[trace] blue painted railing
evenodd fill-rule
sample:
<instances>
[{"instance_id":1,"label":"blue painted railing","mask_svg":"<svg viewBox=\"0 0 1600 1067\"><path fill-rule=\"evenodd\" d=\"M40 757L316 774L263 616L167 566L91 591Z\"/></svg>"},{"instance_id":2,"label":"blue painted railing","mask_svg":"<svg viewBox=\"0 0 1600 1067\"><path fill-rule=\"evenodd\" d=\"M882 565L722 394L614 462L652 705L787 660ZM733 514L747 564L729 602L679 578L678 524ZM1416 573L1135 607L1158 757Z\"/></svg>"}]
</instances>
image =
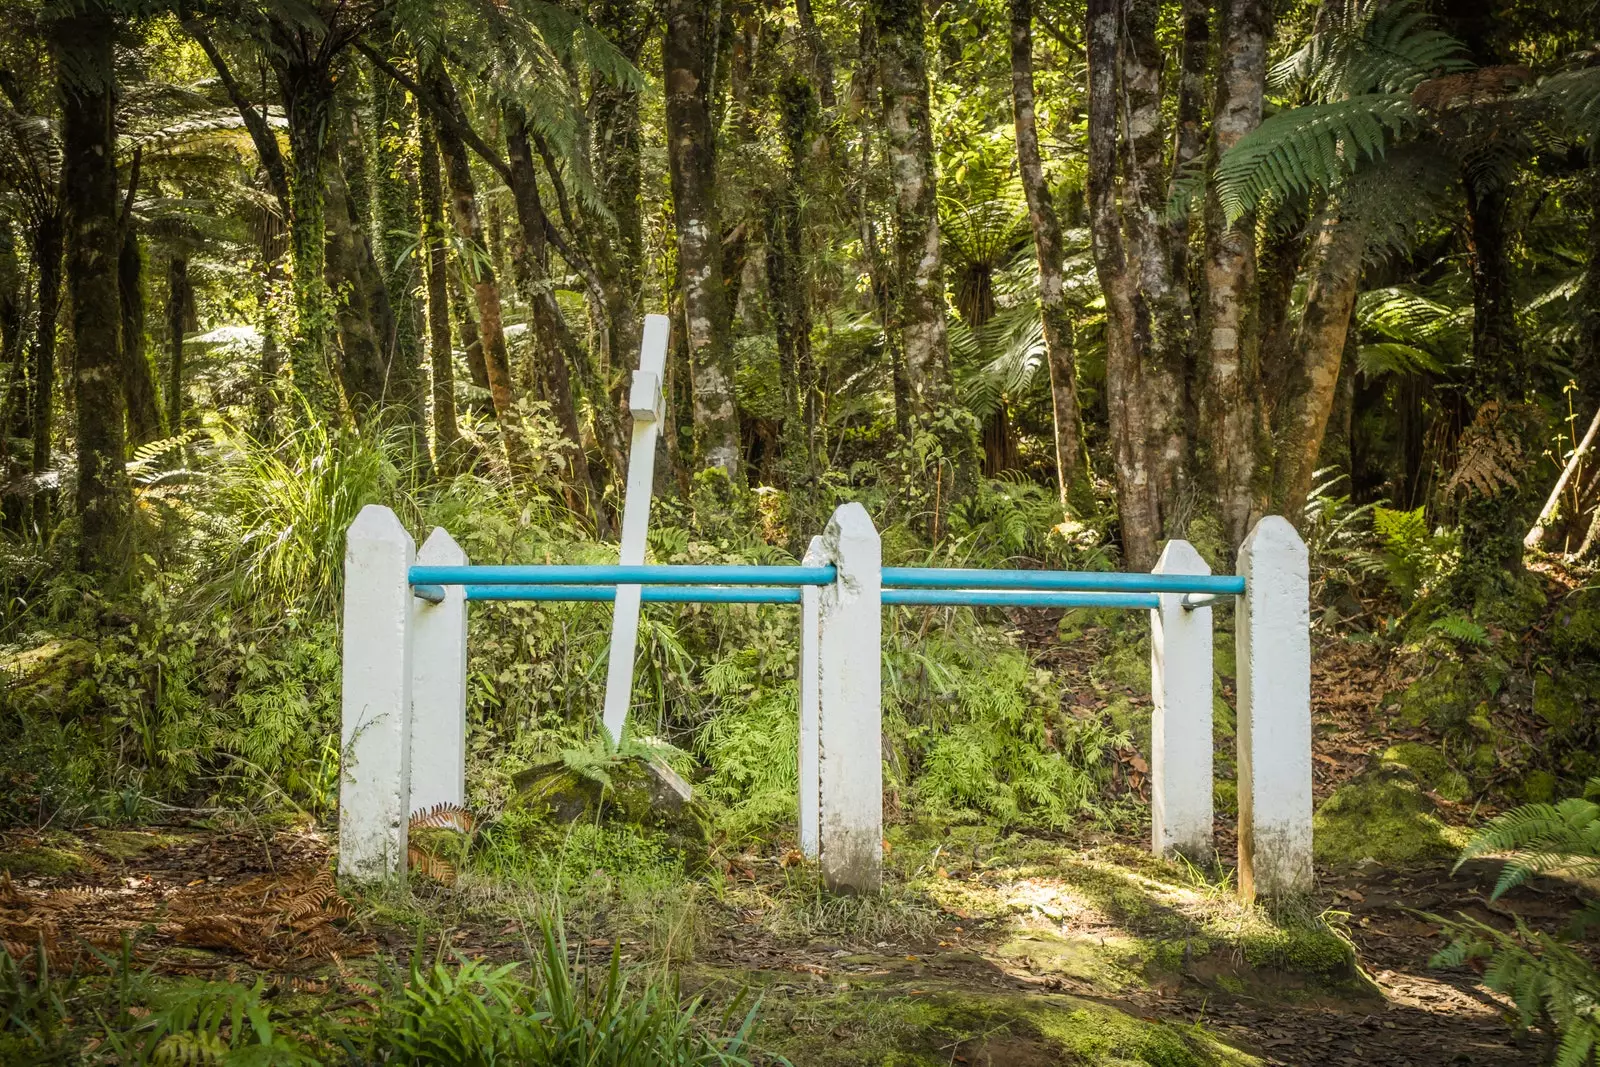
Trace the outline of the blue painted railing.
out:
<instances>
[{"instance_id":1,"label":"blue painted railing","mask_svg":"<svg viewBox=\"0 0 1600 1067\"><path fill-rule=\"evenodd\" d=\"M414 566L410 567L409 580L417 597L435 602L443 599L445 585L463 585L467 600L608 602L615 599L617 585L640 584L642 602L800 604L802 587L829 585L837 578L834 566L640 565ZM892 605L1156 609L1160 593L1210 596L1243 594L1246 581L1240 576L1173 575L1136 573L888 567L882 569L882 603Z\"/></svg>"}]
</instances>

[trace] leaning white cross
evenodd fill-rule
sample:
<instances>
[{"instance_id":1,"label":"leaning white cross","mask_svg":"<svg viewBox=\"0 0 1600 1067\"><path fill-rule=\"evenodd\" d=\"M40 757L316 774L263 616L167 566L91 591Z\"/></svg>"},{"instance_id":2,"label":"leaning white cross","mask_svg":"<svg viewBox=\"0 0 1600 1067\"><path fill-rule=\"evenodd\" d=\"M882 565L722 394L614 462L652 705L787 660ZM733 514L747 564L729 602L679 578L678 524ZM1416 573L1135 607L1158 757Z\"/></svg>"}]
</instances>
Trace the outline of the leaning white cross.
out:
<instances>
[{"instance_id":1,"label":"leaning white cross","mask_svg":"<svg viewBox=\"0 0 1600 1067\"><path fill-rule=\"evenodd\" d=\"M655 452L663 411L662 381L671 323L665 315L649 315L645 318L639 368L634 374L630 396L633 429L624 502L619 561L621 565L639 565L645 562L646 537L653 485ZM617 585L603 715L604 725L613 743L619 745L631 702L634 660L636 653L642 590L640 585Z\"/></svg>"}]
</instances>

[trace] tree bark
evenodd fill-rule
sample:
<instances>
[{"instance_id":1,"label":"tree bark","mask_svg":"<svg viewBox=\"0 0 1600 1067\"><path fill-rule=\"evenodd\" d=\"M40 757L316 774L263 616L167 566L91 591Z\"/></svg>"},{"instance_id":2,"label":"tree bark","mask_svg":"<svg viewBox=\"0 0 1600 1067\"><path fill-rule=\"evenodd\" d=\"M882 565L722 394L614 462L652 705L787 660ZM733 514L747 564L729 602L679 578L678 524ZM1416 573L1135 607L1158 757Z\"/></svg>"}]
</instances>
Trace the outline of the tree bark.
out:
<instances>
[{"instance_id":1,"label":"tree bark","mask_svg":"<svg viewBox=\"0 0 1600 1067\"><path fill-rule=\"evenodd\" d=\"M889 170L894 187L895 261L890 326L903 356L914 421L922 421L948 401L950 382L943 267L938 222L938 188L934 162L925 45L925 27L921 0L872 0L871 11L877 37L878 81L882 98Z\"/></svg>"},{"instance_id":2,"label":"tree bark","mask_svg":"<svg viewBox=\"0 0 1600 1067\"><path fill-rule=\"evenodd\" d=\"M1073 319L1064 291L1064 250L1060 223L1044 173L1037 134L1032 53L1032 0L1011 0L1010 44L1014 124L1020 177L1027 200L1039 274L1039 301L1051 394L1059 498L1064 511L1075 502L1087 506L1087 480L1081 459L1083 452L1076 382Z\"/></svg>"},{"instance_id":3,"label":"tree bark","mask_svg":"<svg viewBox=\"0 0 1600 1067\"><path fill-rule=\"evenodd\" d=\"M432 122L427 116L419 116L420 150L419 199L421 211L422 254L425 258L434 455L435 465L446 471L453 471L460 440L456 411L453 355L449 314L448 247L443 214L443 192L438 145Z\"/></svg>"},{"instance_id":4,"label":"tree bark","mask_svg":"<svg viewBox=\"0 0 1600 1067\"><path fill-rule=\"evenodd\" d=\"M740 440L734 388L734 362L729 334L731 314L722 269L720 215L716 199L715 131L711 106L721 8L710 0L666 0L663 58L668 159L677 238L678 268L692 376L695 438L701 467L722 469L736 483L740 468Z\"/></svg>"},{"instance_id":5,"label":"tree bark","mask_svg":"<svg viewBox=\"0 0 1600 1067\"><path fill-rule=\"evenodd\" d=\"M1262 428L1260 346L1261 335L1256 280L1255 219L1248 215L1229 227L1214 188L1209 185L1205 203L1206 237L1199 416L1200 432L1221 524L1230 549L1237 550L1260 511L1264 495L1257 476L1266 442ZM1213 171L1222 156L1261 123L1271 11L1267 0L1229 0L1224 10L1221 52L1209 160Z\"/></svg>"},{"instance_id":6,"label":"tree bark","mask_svg":"<svg viewBox=\"0 0 1600 1067\"><path fill-rule=\"evenodd\" d=\"M17 252L16 235L9 220L0 221L0 365L7 367L7 374L0 397L0 472L9 466L11 438L28 436L27 420L29 416L27 395L28 377L24 363L22 337L25 278Z\"/></svg>"},{"instance_id":7,"label":"tree bark","mask_svg":"<svg viewBox=\"0 0 1600 1067\"><path fill-rule=\"evenodd\" d=\"M816 473L815 430L818 410L816 377L811 344L812 317L805 286L803 186L810 143L817 117L817 98L809 80L792 74L781 79L777 92L783 148L784 182L774 193L776 202L769 213L767 270L770 301L785 387L785 415L782 441L792 489L809 484Z\"/></svg>"},{"instance_id":8,"label":"tree bark","mask_svg":"<svg viewBox=\"0 0 1600 1067\"><path fill-rule=\"evenodd\" d=\"M367 165L358 140L347 127L336 148L330 146L330 166L325 169L326 283L334 308L340 351L337 368L347 405L359 424L375 423L385 404L389 388L389 341L394 332L394 316L370 245L367 208L370 204Z\"/></svg>"},{"instance_id":9,"label":"tree bark","mask_svg":"<svg viewBox=\"0 0 1600 1067\"><path fill-rule=\"evenodd\" d=\"M1161 538L1178 535L1190 437L1186 423L1188 401L1184 387L1189 370L1194 322L1186 282L1174 276L1173 230L1166 217L1167 189L1156 25L1159 5L1153 0L1090 0L1088 11L1089 107L1089 154L1088 181L1091 236L1097 272L1107 303L1107 395L1125 563L1135 570L1153 566Z\"/></svg>"},{"instance_id":10,"label":"tree bark","mask_svg":"<svg viewBox=\"0 0 1600 1067\"><path fill-rule=\"evenodd\" d=\"M56 372L57 329L61 300L65 223L63 215L51 210L40 217L34 235L32 253L37 274L36 327L30 353L31 383L29 424L32 432L32 472L37 477L49 469L52 460L53 402Z\"/></svg>"},{"instance_id":11,"label":"tree bark","mask_svg":"<svg viewBox=\"0 0 1600 1067\"><path fill-rule=\"evenodd\" d=\"M118 283L121 318L122 373L127 409L127 429L129 444L137 446L160 439L162 435L161 405L156 384L156 376L146 343L146 317L143 292L144 256L134 229L125 222L118 257Z\"/></svg>"},{"instance_id":12,"label":"tree bark","mask_svg":"<svg viewBox=\"0 0 1600 1067\"><path fill-rule=\"evenodd\" d=\"M185 404L184 379L184 337L192 316L193 295L188 276L188 259L175 254L168 265L168 297L166 321L169 350L168 384L167 397L169 431L175 435L182 433Z\"/></svg>"},{"instance_id":13,"label":"tree bark","mask_svg":"<svg viewBox=\"0 0 1600 1067\"><path fill-rule=\"evenodd\" d=\"M369 67L372 99L371 141L374 251L394 326L385 343L388 384L382 417L385 424L400 428L414 461L426 469L429 464L426 403L427 383L423 372L421 310L415 295L420 283L418 265L426 256L412 245L421 231L415 162L409 146L414 124L404 91Z\"/></svg>"},{"instance_id":14,"label":"tree bark","mask_svg":"<svg viewBox=\"0 0 1600 1067\"><path fill-rule=\"evenodd\" d=\"M508 452L514 452L515 447L511 442L516 420L499 290L493 267L488 260L474 181L465 144L448 125L441 124L437 133L451 199L451 212L456 230L469 260L465 265L467 276L471 280L485 371L495 414L506 437ZM430 73L433 92L459 117L462 110L454 86L438 67Z\"/></svg>"},{"instance_id":15,"label":"tree bark","mask_svg":"<svg viewBox=\"0 0 1600 1067\"><path fill-rule=\"evenodd\" d=\"M326 281L327 207L325 200L327 137L332 115L333 78L325 62L307 61L280 49L271 49L287 125L291 162L288 172L290 200L290 246L293 269L292 289L295 311L295 330L289 341L289 367L296 387L314 417L333 418L337 409L328 345L333 316L331 295Z\"/></svg>"},{"instance_id":16,"label":"tree bark","mask_svg":"<svg viewBox=\"0 0 1600 1067\"><path fill-rule=\"evenodd\" d=\"M77 465L76 503L80 521L79 564L85 572L118 574L128 559L131 497L124 466L124 398L121 383L121 316L117 272L119 196L115 149L115 74L112 51L117 26L108 3L83 3L50 24L60 81L63 202L66 206L66 275L71 298L75 356L74 389L77 413Z\"/></svg>"},{"instance_id":17,"label":"tree bark","mask_svg":"<svg viewBox=\"0 0 1600 1067\"><path fill-rule=\"evenodd\" d=\"M1364 241L1361 226L1341 217L1335 204L1323 214L1311 249L1304 309L1290 344L1291 357L1286 392L1276 411L1273 503L1278 512L1298 524L1310 491L1335 394L1359 285Z\"/></svg>"},{"instance_id":18,"label":"tree bark","mask_svg":"<svg viewBox=\"0 0 1600 1067\"><path fill-rule=\"evenodd\" d=\"M592 74L590 95L592 160L597 188L615 224L616 241L608 256L596 257L596 267L602 275L607 330L605 366L615 370L628 368L639 349L642 328L644 251L642 209L643 176L641 142L640 93L632 87L613 85L598 74ZM636 68L654 19L637 0L597 0L593 10L596 26Z\"/></svg>"}]
</instances>

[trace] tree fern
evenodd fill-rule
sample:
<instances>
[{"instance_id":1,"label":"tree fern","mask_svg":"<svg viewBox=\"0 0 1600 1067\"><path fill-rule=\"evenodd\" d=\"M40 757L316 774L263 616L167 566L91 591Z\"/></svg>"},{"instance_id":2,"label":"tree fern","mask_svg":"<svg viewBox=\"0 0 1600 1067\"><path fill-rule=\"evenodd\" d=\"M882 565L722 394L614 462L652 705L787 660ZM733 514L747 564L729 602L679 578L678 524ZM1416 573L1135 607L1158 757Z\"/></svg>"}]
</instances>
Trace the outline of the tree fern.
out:
<instances>
[{"instance_id":1,"label":"tree fern","mask_svg":"<svg viewBox=\"0 0 1600 1067\"><path fill-rule=\"evenodd\" d=\"M1508 861L1494 889L1495 898L1537 874L1562 873L1581 878L1600 876L1600 805L1579 796L1554 804L1528 804L1494 818L1473 836L1457 865L1484 855L1496 855ZM1591 779L1587 791L1600 794L1600 778Z\"/></svg>"},{"instance_id":2,"label":"tree fern","mask_svg":"<svg viewBox=\"0 0 1600 1067\"><path fill-rule=\"evenodd\" d=\"M1426 78L1472 68L1458 40L1435 28L1421 5L1410 0L1390 3L1383 0L1346 0L1325 6L1320 25L1297 50L1274 66L1269 73L1269 82L1280 89L1302 84L1310 97L1328 99L1377 92L1395 93L1408 92Z\"/></svg>"},{"instance_id":3,"label":"tree fern","mask_svg":"<svg viewBox=\"0 0 1600 1067\"><path fill-rule=\"evenodd\" d=\"M1288 199L1303 197L1336 185L1359 165L1382 157L1389 143L1409 135L1421 126L1423 120L1408 98L1395 94L1369 94L1277 112L1241 140L1219 160L1215 175L1219 198L1230 224L1253 211L1262 200L1270 196Z\"/></svg>"}]
</instances>

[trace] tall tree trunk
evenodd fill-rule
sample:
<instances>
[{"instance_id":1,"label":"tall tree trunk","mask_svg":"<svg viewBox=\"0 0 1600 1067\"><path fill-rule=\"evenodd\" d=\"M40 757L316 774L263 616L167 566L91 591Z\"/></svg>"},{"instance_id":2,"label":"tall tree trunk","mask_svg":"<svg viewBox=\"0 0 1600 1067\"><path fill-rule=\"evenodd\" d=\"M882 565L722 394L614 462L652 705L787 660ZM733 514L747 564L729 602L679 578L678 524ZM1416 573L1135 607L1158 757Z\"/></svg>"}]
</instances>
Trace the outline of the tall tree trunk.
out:
<instances>
[{"instance_id":1,"label":"tall tree trunk","mask_svg":"<svg viewBox=\"0 0 1600 1067\"><path fill-rule=\"evenodd\" d=\"M188 259L175 254L170 261L168 273L168 297L166 321L169 350L168 386L167 397L169 431L175 435L182 433L185 404L184 379L184 338L193 314L193 300L192 289L188 276Z\"/></svg>"},{"instance_id":2,"label":"tall tree trunk","mask_svg":"<svg viewBox=\"0 0 1600 1067\"><path fill-rule=\"evenodd\" d=\"M450 126L441 123L437 133L451 200L451 214L467 260L465 270L471 282L486 375L496 418L501 424L509 455L515 453L517 447L513 442L517 422L503 324L501 300L496 276L488 257L474 182L466 146ZM430 73L431 89L459 119L465 119L454 86L437 65Z\"/></svg>"},{"instance_id":3,"label":"tall tree trunk","mask_svg":"<svg viewBox=\"0 0 1600 1067\"><path fill-rule=\"evenodd\" d=\"M1335 395L1359 285L1364 244L1363 229L1356 221L1341 218L1336 204L1330 205L1320 222L1311 250L1304 310L1293 334L1286 393L1275 405L1274 505L1278 512L1298 524L1312 484Z\"/></svg>"},{"instance_id":4,"label":"tall tree trunk","mask_svg":"<svg viewBox=\"0 0 1600 1067\"><path fill-rule=\"evenodd\" d=\"M79 565L86 572L116 574L128 558L131 496L124 466L124 398L121 383L121 317L117 272L119 198L115 148L115 74L112 49L117 27L108 3L84 3L51 23L61 90L62 190L67 212L66 273L72 302L75 361L74 386L77 416L77 472L76 501L80 524Z\"/></svg>"},{"instance_id":5,"label":"tall tree trunk","mask_svg":"<svg viewBox=\"0 0 1600 1067\"><path fill-rule=\"evenodd\" d=\"M947 401L950 391L944 276L938 225L938 190L934 160L926 61L924 17L921 0L872 0L870 11L877 37L878 81L882 98L889 168L895 193L895 264L891 326L903 354L914 419L923 420Z\"/></svg>"},{"instance_id":6,"label":"tall tree trunk","mask_svg":"<svg viewBox=\"0 0 1600 1067\"><path fill-rule=\"evenodd\" d=\"M1013 113L1020 177L1027 200L1039 274L1039 299L1047 366L1051 387L1054 439L1060 501L1064 510L1074 502L1088 506L1087 480L1081 459L1083 452L1076 384L1073 321L1064 291L1064 250L1060 223L1044 173L1036 128L1032 50L1032 0L1011 0L1010 48Z\"/></svg>"},{"instance_id":7,"label":"tall tree trunk","mask_svg":"<svg viewBox=\"0 0 1600 1067\"><path fill-rule=\"evenodd\" d=\"M715 129L711 104L721 9L713 0L665 0L663 51L667 148L677 240L678 268L692 376L695 439L701 467L722 469L736 483L740 467L740 439L734 389L734 363L730 336L731 313L722 270L722 230L716 195Z\"/></svg>"},{"instance_id":8,"label":"tall tree trunk","mask_svg":"<svg viewBox=\"0 0 1600 1067\"><path fill-rule=\"evenodd\" d=\"M394 331L394 318L370 243L368 169L358 140L347 127L336 152L330 145L331 166L327 167L325 184L326 282L332 298L339 341L338 375L351 414L363 425L376 421L390 392L389 369L390 342Z\"/></svg>"},{"instance_id":9,"label":"tall tree trunk","mask_svg":"<svg viewBox=\"0 0 1600 1067\"><path fill-rule=\"evenodd\" d=\"M1463 450L1475 448L1493 451L1495 464L1513 476L1491 494L1469 484L1460 489L1461 552L1459 568L1451 580L1456 600L1470 605L1503 594L1522 571L1523 537L1538 503L1528 491L1522 468L1530 451L1537 455L1530 418L1523 408L1530 387L1511 289L1509 190L1500 183L1484 184L1469 169L1464 180L1473 293L1472 355L1467 370L1464 394L1474 422L1463 435Z\"/></svg>"},{"instance_id":10,"label":"tall tree trunk","mask_svg":"<svg viewBox=\"0 0 1600 1067\"><path fill-rule=\"evenodd\" d=\"M644 251L642 212L643 179L639 90L625 85L613 85L597 73L591 76L591 154L597 188L615 223L616 241L608 256L596 256L596 268L601 272L606 302L606 362L612 372L630 367L638 351L642 332ZM597 26L629 62L637 66L653 19L639 0L597 0L592 11ZM598 404L603 400L595 396L590 402Z\"/></svg>"},{"instance_id":11,"label":"tall tree trunk","mask_svg":"<svg viewBox=\"0 0 1600 1067\"><path fill-rule=\"evenodd\" d=\"M0 394L0 477L6 473L10 458L10 439L27 435L28 404L27 393L28 378L23 358L22 330L25 278L17 248L16 235L10 219L0 220L0 364L8 370L3 390Z\"/></svg>"},{"instance_id":12,"label":"tall tree trunk","mask_svg":"<svg viewBox=\"0 0 1600 1067\"><path fill-rule=\"evenodd\" d=\"M1184 387L1191 359L1193 317L1185 279L1175 277L1174 235L1166 210L1168 185L1161 105L1156 0L1090 0L1087 13L1089 74L1089 195L1090 225L1096 268L1107 305L1107 395L1125 563L1135 570L1153 566L1161 538L1178 535L1190 437L1186 425L1187 399Z\"/></svg>"},{"instance_id":13,"label":"tall tree trunk","mask_svg":"<svg viewBox=\"0 0 1600 1067\"><path fill-rule=\"evenodd\" d=\"M817 117L817 98L808 79L791 75L781 79L777 93L785 175L769 218L767 267L774 326L785 379L786 404L783 442L792 490L809 485L816 472L815 432L817 417L817 384L811 344L812 318L805 285L804 212L804 181L811 140Z\"/></svg>"},{"instance_id":14,"label":"tall tree trunk","mask_svg":"<svg viewBox=\"0 0 1600 1067\"><path fill-rule=\"evenodd\" d=\"M32 253L37 275L36 321L35 334L30 353L31 385L29 425L32 431L32 471L35 476L42 475L49 469L52 460L53 400L55 383L57 330L61 301L65 222L64 215L50 210L42 215L35 230Z\"/></svg>"},{"instance_id":15,"label":"tall tree trunk","mask_svg":"<svg viewBox=\"0 0 1600 1067\"><path fill-rule=\"evenodd\" d=\"M471 297L464 282L468 268L455 257L448 278L452 312L475 394L469 406L475 415L491 417L495 414L490 396L490 383L482 341Z\"/></svg>"},{"instance_id":16,"label":"tall tree trunk","mask_svg":"<svg viewBox=\"0 0 1600 1067\"><path fill-rule=\"evenodd\" d=\"M564 316L553 295L544 214L525 121L519 115L507 114L505 127L510 183L519 224L513 252L513 266L519 286L530 306L537 358L551 398L552 410L571 446L568 456L570 482L591 494L587 507L602 532L610 528L602 505L606 480L592 472L586 456L572 389L569 359L583 366L588 359L573 341L570 355L563 343L567 339ZM598 407L610 403L603 391L590 399Z\"/></svg>"},{"instance_id":17,"label":"tall tree trunk","mask_svg":"<svg viewBox=\"0 0 1600 1067\"><path fill-rule=\"evenodd\" d=\"M419 114L420 154L419 197L421 216L422 253L425 259L434 453L435 463L446 472L453 471L460 438L456 412L453 356L449 312L448 267L448 247L443 214L443 189L438 146L433 121Z\"/></svg>"},{"instance_id":18,"label":"tall tree trunk","mask_svg":"<svg viewBox=\"0 0 1600 1067\"><path fill-rule=\"evenodd\" d=\"M303 61L276 48L271 53L278 56L277 77L287 125L291 159L288 171L290 199L290 241L295 330L289 341L289 366L295 385L314 417L333 418L337 411L329 346L330 328L333 323L332 297L326 281L327 205L325 200L327 140L332 115L333 79L325 62Z\"/></svg>"},{"instance_id":19,"label":"tall tree trunk","mask_svg":"<svg viewBox=\"0 0 1600 1067\"><path fill-rule=\"evenodd\" d=\"M409 146L414 120L404 91L390 80L369 69L372 92L371 141L374 251L393 320L393 332L386 344L389 386L383 422L401 429L414 461L427 468L429 461L426 402L427 387L422 360L422 314L416 295L420 280L418 266L426 257L412 245L420 231L416 166Z\"/></svg>"},{"instance_id":20,"label":"tall tree trunk","mask_svg":"<svg viewBox=\"0 0 1600 1067\"><path fill-rule=\"evenodd\" d=\"M1205 207L1206 245L1200 359L1200 433L1224 534L1232 550L1242 544L1264 496L1257 477L1265 442L1262 430L1260 347L1261 334L1257 303L1255 221L1250 215L1229 226L1214 188L1208 183ZM1268 0L1229 0L1224 10L1221 51L1209 160L1212 171L1220 157L1261 123L1271 11Z\"/></svg>"},{"instance_id":21,"label":"tall tree trunk","mask_svg":"<svg viewBox=\"0 0 1600 1067\"><path fill-rule=\"evenodd\" d=\"M162 435L162 416L155 372L146 343L144 292L144 255L133 227L125 224L118 259L118 278L121 315L122 364L123 383L127 408L127 427L129 443L136 446L160 439Z\"/></svg>"}]
</instances>

